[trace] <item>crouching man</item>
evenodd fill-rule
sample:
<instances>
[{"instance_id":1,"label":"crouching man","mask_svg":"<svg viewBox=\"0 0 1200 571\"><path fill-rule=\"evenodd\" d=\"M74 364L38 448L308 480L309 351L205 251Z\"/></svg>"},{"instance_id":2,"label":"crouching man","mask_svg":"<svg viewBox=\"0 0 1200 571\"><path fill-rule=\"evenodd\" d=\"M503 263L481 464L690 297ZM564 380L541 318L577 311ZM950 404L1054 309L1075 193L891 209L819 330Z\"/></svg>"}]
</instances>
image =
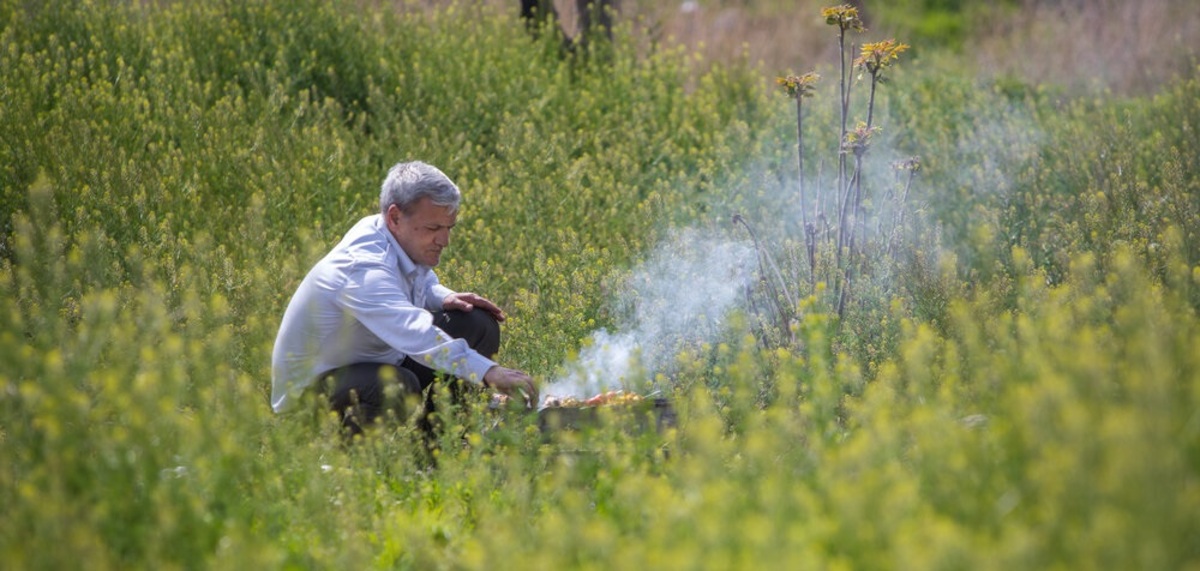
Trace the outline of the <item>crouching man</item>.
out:
<instances>
[{"instance_id":1,"label":"crouching man","mask_svg":"<svg viewBox=\"0 0 1200 571\"><path fill-rule=\"evenodd\" d=\"M406 162L391 167L381 187L380 213L363 218L308 273L287 305L273 349L271 407L278 413L290 409L305 390L315 386L326 391L330 406L340 415L345 430L356 435L390 410L403 411L405 396L425 394L437 378L448 378L536 402L538 390L528 373L499 366L492 360L499 347L503 310L477 293L458 293L441 284L433 271L456 223L462 193L441 170L422 162Z\"/></svg>"}]
</instances>

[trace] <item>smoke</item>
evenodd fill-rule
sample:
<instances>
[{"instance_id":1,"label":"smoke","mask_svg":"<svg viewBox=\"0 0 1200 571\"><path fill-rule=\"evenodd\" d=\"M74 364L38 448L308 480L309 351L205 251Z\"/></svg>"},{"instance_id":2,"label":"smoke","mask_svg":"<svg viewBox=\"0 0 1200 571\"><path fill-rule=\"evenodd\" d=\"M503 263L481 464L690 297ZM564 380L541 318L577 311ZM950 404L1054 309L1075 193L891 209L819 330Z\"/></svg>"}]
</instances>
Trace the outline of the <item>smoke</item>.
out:
<instances>
[{"instance_id":1,"label":"smoke","mask_svg":"<svg viewBox=\"0 0 1200 571\"><path fill-rule=\"evenodd\" d=\"M737 308L750 279L755 256L754 248L748 242L732 241L713 232L687 229L675 233L654 250L645 262L633 270L624 282L624 295L615 301L625 318L616 331L601 329L594 332L576 357L564 365L561 374L541 390L545 396L584 398L606 390L653 391L655 375L670 372L677 352L685 348L716 340L724 331L731 311Z\"/></svg>"},{"instance_id":2,"label":"smoke","mask_svg":"<svg viewBox=\"0 0 1200 571\"><path fill-rule=\"evenodd\" d=\"M997 94L972 100L963 113L969 120L948 124L940 114L922 122L894 120L886 105L876 111L876 126L882 127L863 162L863 201L860 250L875 258L857 279L854 295L885 306L897 290L902 252L921 256L930 268L937 268L948 233L951 248L961 260L971 255L967 232L985 222L995 229L997 220L975 220L978 211L999 212L1001 208L973 209L972 204L1003 202L1013 190L1009 177L1036 158L1046 139L1030 111ZM738 241L716 232L690 229L671 235L622 281L616 304L622 317L614 328L594 331L579 351L542 390L544 396L584 398L606 390L624 389L643 393L657 388L655 379L660 372L670 377L678 352L728 335L728 318L732 310L741 309L758 263L756 253L749 240ZM795 161L793 141L745 168L727 174L720 195L710 197L711 210L728 216L738 214L749 223L762 245L778 262L781 280L802 298L809 293L799 288L813 279L806 257L803 220L813 226L817 248L831 248L840 223L837 172L838 148L832 143L805 156L806 195L802 201L794 171L786 174L781 166ZM931 148L942 152L923 158L904 152L905 140L921 136L901 129L930 129L953 142ZM835 115L820 115L807 129L836 129ZM913 165L920 165L920 174L910 179ZM881 258L891 255L895 264Z\"/></svg>"}]
</instances>

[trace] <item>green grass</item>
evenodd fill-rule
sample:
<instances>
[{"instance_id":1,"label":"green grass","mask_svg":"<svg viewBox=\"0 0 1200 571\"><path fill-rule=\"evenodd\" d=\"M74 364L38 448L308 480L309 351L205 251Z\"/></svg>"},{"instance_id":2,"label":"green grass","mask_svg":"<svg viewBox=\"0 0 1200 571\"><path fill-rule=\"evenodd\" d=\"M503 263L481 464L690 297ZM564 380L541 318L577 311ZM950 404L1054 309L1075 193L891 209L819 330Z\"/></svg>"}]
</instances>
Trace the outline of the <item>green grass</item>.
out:
<instances>
[{"instance_id":1,"label":"green grass","mask_svg":"<svg viewBox=\"0 0 1200 571\"><path fill-rule=\"evenodd\" d=\"M899 250L888 256L873 233L848 312L838 320L825 285L810 282L797 229L794 105L764 86L763 70L721 66L695 77L687 54L667 48L639 55L627 29L611 49L583 61L561 59L553 42L531 41L510 14L463 5L440 12L363 10L343 2L142 3L0 1L0 505L0 555L10 568L246 568L758 568L1189 568L1200 564L1200 362L1200 202L1200 84L1194 72L1150 97L1069 99L1052 86L974 81L922 59L902 62L877 102L881 139L870 155L868 211L883 217L895 157L922 157ZM422 469L411 429L399 427L347 448L315 401L308 412L275 417L267 405L270 348L287 298L306 271L373 204L386 167L408 158L441 166L465 191L464 211L439 275L452 287L486 293L510 311L500 360L549 381L598 329L629 327L629 297L645 293L636 272L677 231L689 228L720 242L748 238L729 219L736 212L752 223L797 297L792 330L764 332L765 292L677 355L664 374L680 416L677 428L662 434L620 430L620 416L599 430L542 438L528 414L488 412L481 401L449 412L437 470ZM809 183L828 184L837 155L832 80L807 106Z\"/></svg>"}]
</instances>

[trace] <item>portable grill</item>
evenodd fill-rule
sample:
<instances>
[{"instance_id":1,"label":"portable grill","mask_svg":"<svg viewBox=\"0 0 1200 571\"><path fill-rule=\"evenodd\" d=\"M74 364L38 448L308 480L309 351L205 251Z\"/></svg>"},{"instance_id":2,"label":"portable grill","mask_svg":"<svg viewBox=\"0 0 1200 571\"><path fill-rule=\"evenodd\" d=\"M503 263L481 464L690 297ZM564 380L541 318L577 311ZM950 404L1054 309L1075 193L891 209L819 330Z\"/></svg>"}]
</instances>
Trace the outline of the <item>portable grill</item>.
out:
<instances>
[{"instance_id":1,"label":"portable grill","mask_svg":"<svg viewBox=\"0 0 1200 571\"><path fill-rule=\"evenodd\" d=\"M544 433L566 430L584 430L599 426L609 420L618 420L627 421L626 428L640 432L652 430L662 432L676 425L676 413L669 399L661 397L654 397L627 403L597 405L593 406L554 406L541 408L537 411L539 429Z\"/></svg>"}]
</instances>

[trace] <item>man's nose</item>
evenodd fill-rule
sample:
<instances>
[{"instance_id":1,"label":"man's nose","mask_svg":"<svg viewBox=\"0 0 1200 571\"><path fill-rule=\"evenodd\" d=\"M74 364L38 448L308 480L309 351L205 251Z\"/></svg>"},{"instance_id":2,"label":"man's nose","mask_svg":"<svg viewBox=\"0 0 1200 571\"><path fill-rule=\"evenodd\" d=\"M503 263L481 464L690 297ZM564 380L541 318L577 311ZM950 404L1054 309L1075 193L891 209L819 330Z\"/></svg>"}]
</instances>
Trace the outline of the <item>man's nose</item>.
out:
<instances>
[{"instance_id":1,"label":"man's nose","mask_svg":"<svg viewBox=\"0 0 1200 571\"><path fill-rule=\"evenodd\" d=\"M444 247L448 245L450 237L450 233L449 229L444 229L439 231L435 235L435 241L437 245Z\"/></svg>"}]
</instances>

